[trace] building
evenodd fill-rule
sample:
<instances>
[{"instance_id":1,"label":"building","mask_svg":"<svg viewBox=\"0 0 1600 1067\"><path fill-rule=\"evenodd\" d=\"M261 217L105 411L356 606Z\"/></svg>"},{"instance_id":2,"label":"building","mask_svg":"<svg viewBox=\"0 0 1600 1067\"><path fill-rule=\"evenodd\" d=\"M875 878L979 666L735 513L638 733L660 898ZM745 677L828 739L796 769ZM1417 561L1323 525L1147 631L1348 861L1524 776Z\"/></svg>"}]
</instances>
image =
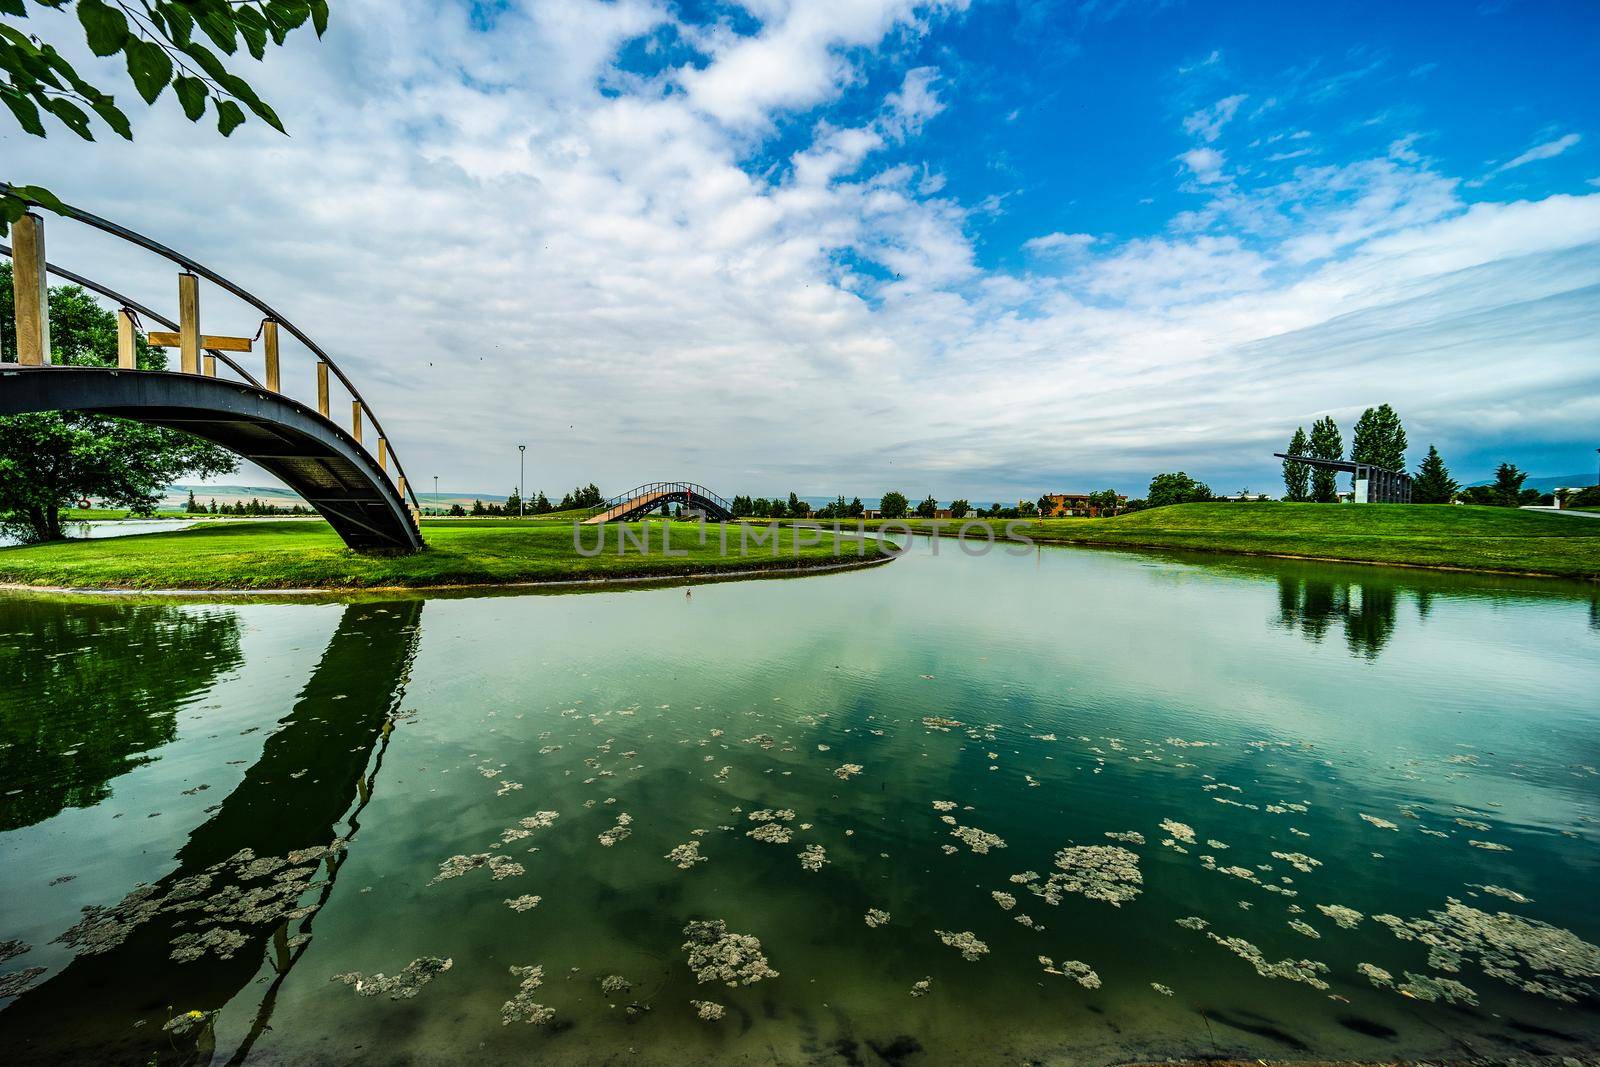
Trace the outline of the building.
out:
<instances>
[{"instance_id":1,"label":"building","mask_svg":"<svg viewBox=\"0 0 1600 1067\"><path fill-rule=\"evenodd\" d=\"M1102 511L1097 504L1090 504L1090 494L1046 493L1040 499L1050 504L1049 509L1041 512L1042 517L1056 517L1079 516L1098 517ZM1127 497L1119 493L1116 507L1113 513L1120 513L1126 503Z\"/></svg>"}]
</instances>

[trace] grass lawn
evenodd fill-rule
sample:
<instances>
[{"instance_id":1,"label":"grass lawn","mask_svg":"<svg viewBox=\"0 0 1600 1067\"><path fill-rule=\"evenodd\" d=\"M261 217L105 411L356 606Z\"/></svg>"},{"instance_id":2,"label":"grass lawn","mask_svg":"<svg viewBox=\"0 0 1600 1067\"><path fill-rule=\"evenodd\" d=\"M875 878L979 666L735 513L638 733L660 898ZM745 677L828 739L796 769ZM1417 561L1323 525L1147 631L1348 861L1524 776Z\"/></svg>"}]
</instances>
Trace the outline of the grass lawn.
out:
<instances>
[{"instance_id":1,"label":"grass lawn","mask_svg":"<svg viewBox=\"0 0 1600 1067\"><path fill-rule=\"evenodd\" d=\"M1579 517L1492 507L1433 505L1327 505L1263 502L1191 504L1153 509L1105 519L1051 519L1019 522L1017 529L1039 542L1294 556L1349 561L1549 575L1600 580L1600 522ZM944 532L954 532L960 521L943 519ZM927 529L928 520L911 520L912 529ZM985 520L1003 532L1005 520Z\"/></svg>"},{"instance_id":2,"label":"grass lawn","mask_svg":"<svg viewBox=\"0 0 1600 1067\"><path fill-rule=\"evenodd\" d=\"M0 583L85 588L190 589L351 588L448 585L495 585L523 582L671 576L847 563L861 559L852 543L835 553L833 543L795 548L795 531L782 530L775 554L768 544L741 552L738 530L733 527L725 555L711 526L707 545L698 544L698 524L651 522L606 525L605 551L591 559L575 551L571 520L441 519L422 522L427 549L405 556L362 555L349 551L325 523L260 520L202 526L191 530L0 549ZM617 549L623 527L638 539L648 538L648 554L630 540L623 555ZM582 545L592 551L602 527L583 527ZM874 543L864 549L867 559L882 554ZM670 538L671 558L661 553L663 536Z\"/></svg>"}]
</instances>

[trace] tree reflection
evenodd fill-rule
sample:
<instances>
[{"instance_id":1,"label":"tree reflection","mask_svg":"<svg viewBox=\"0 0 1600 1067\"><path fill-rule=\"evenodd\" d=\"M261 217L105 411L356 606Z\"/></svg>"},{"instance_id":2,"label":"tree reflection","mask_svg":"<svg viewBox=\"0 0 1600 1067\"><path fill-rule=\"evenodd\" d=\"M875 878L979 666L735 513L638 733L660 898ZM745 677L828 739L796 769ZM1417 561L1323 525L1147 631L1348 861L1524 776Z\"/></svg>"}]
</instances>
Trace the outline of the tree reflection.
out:
<instances>
[{"instance_id":1,"label":"tree reflection","mask_svg":"<svg viewBox=\"0 0 1600 1067\"><path fill-rule=\"evenodd\" d=\"M19 598L6 603L7 632L0 639L0 776L7 796L0 808L0 832L32 825L71 807L90 807L109 796L109 781L154 758L148 752L176 738L178 710L241 662L238 626L233 611L151 604L76 601L68 607L53 600Z\"/></svg>"},{"instance_id":2,"label":"tree reflection","mask_svg":"<svg viewBox=\"0 0 1600 1067\"><path fill-rule=\"evenodd\" d=\"M1370 660L1376 659L1392 636L1395 625L1397 602L1394 586L1378 582L1339 582L1279 574L1278 579L1279 624L1298 631L1313 642L1321 642L1335 622L1341 622L1350 654Z\"/></svg>"},{"instance_id":3,"label":"tree reflection","mask_svg":"<svg viewBox=\"0 0 1600 1067\"><path fill-rule=\"evenodd\" d=\"M314 916L329 896L377 774L418 643L421 600L381 605L349 605L312 676L241 782L178 851L176 867L153 886L136 888L121 904L91 914L61 938L80 949L70 964L17 999L0 1017L7 1045L31 1062L149 1063L209 1063L215 1052L211 1015L251 985L265 963L269 969L242 1055L267 1025L278 984L309 944ZM224 950L183 951L199 934L222 938ZM176 1033L163 1028L184 1013L196 1013L197 1023Z\"/></svg>"}]
</instances>

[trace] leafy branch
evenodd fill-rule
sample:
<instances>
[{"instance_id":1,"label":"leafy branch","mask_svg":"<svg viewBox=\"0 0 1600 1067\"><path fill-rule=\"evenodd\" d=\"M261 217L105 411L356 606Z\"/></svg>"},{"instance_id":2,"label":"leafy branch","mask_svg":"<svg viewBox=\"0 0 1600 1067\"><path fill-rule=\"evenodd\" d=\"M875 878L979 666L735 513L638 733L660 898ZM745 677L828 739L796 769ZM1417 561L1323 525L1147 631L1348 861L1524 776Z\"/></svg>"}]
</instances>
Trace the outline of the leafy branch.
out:
<instances>
[{"instance_id":1,"label":"leafy branch","mask_svg":"<svg viewBox=\"0 0 1600 1067\"><path fill-rule=\"evenodd\" d=\"M328 26L328 0L75 0L76 13L90 50L98 57L122 56L135 89L146 105L153 105L169 85L188 120L198 122L211 108L219 131L225 138L246 120L246 110L280 132L285 130L274 110L217 55L235 56L242 46L254 60L264 60L268 45L282 46L290 33L310 22L320 39ZM84 140L94 140L94 116L121 138L132 140L132 124L111 95L83 78L54 46L6 21L0 21L0 98L23 131L38 137L47 137L46 119L51 117ZM0 192L0 236L26 210L31 202L54 210L54 197L38 187L22 187L13 192ZM0 20L26 19L28 0L0 0ZM73 0L31 0L37 6L63 11Z\"/></svg>"}]
</instances>

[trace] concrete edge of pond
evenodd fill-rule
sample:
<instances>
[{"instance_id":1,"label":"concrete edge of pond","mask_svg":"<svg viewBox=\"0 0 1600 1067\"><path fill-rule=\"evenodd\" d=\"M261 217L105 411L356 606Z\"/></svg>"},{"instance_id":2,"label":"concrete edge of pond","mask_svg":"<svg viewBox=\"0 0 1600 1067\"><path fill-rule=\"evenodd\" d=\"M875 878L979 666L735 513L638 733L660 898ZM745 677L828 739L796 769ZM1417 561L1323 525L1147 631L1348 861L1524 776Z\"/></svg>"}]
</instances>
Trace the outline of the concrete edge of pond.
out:
<instances>
[{"instance_id":1,"label":"concrete edge of pond","mask_svg":"<svg viewBox=\"0 0 1600 1067\"><path fill-rule=\"evenodd\" d=\"M768 578L788 578L853 570L883 565L898 559L898 552L855 560L817 564L669 574L539 580L511 582L456 583L404 586L343 586L253 589L219 588L160 588L42 586L0 582L0 594L35 594L56 597L135 597L238 600L242 598L281 599L346 599L369 596L391 599L409 594L470 596L511 595L526 593L604 592L613 586L640 587L711 583Z\"/></svg>"}]
</instances>

